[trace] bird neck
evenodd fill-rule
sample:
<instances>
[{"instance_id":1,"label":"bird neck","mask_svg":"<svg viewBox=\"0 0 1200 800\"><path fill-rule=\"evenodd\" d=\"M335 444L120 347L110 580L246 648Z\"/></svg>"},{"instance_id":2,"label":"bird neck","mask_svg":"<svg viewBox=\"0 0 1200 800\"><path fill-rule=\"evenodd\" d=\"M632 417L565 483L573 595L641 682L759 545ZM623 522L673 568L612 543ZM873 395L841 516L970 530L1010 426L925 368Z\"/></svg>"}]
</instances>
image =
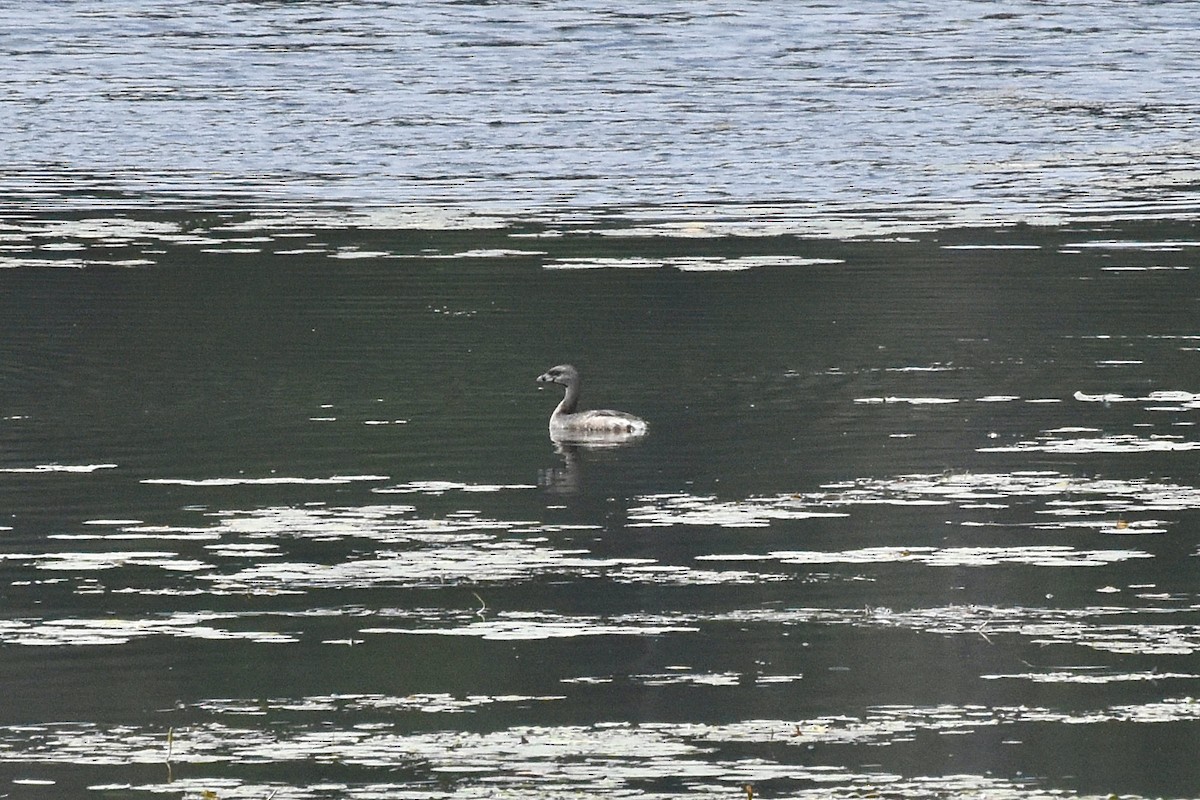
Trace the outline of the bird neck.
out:
<instances>
[{"instance_id":1,"label":"bird neck","mask_svg":"<svg viewBox=\"0 0 1200 800\"><path fill-rule=\"evenodd\" d=\"M555 415L574 413L577 405L580 392L580 386L577 380L566 385L564 397L555 410Z\"/></svg>"}]
</instances>

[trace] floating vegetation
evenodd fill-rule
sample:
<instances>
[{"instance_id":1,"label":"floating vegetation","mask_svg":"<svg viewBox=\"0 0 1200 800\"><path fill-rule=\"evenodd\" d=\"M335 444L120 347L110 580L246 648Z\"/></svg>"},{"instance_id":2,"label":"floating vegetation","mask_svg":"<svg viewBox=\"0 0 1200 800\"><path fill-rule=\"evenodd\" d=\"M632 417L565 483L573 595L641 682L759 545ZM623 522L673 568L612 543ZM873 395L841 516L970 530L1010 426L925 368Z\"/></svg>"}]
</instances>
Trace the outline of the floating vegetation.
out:
<instances>
[{"instance_id":1,"label":"floating vegetation","mask_svg":"<svg viewBox=\"0 0 1200 800\"><path fill-rule=\"evenodd\" d=\"M567 258L549 261L543 265L546 269L563 270L610 269L639 269L672 268L687 272L736 272L759 268L792 267L838 264L845 263L840 259L814 258L794 256L745 256L731 257L709 256L694 256L690 257L667 257L656 259L637 257Z\"/></svg>"},{"instance_id":2,"label":"floating vegetation","mask_svg":"<svg viewBox=\"0 0 1200 800\"><path fill-rule=\"evenodd\" d=\"M381 694L347 693L291 698L267 698L251 701L229 698L204 700L185 707L191 710L222 716L263 716L278 712L295 712L315 715L338 714L361 712L383 712L435 714L462 714L497 705L550 702L557 702L566 698L562 695L532 696L524 695L492 695L476 694L460 697L448 693L438 692L394 696Z\"/></svg>"},{"instance_id":3,"label":"floating vegetation","mask_svg":"<svg viewBox=\"0 0 1200 800\"><path fill-rule=\"evenodd\" d=\"M1096 240L1074 243L1070 246L1078 248L1123 250L1138 250L1175 252L1189 248L1200 247L1200 241L1186 240L1167 240L1159 241L1125 240L1111 239L1113 240Z\"/></svg>"},{"instance_id":4,"label":"floating vegetation","mask_svg":"<svg viewBox=\"0 0 1200 800\"><path fill-rule=\"evenodd\" d=\"M76 646L119 645L153 636L230 641L238 640L273 644L297 641L296 637L286 633L271 631L248 631L216 626L209 623L226 620L238 620L242 615L211 613L176 613L156 617L136 618L103 617L90 619L78 618L66 618L43 620L0 620L0 642L17 645L52 646Z\"/></svg>"},{"instance_id":5,"label":"floating vegetation","mask_svg":"<svg viewBox=\"0 0 1200 800\"><path fill-rule=\"evenodd\" d=\"M156 478L143 479L140 483L154 485L170 485L200 487L233 486L249 485L254 486L285 485L340 485L361 482L376 482L389 480L387 476L373 475L335 475L330 477L320 478L280 476L256 477L224 477L200 479Z\"/></svg>"},{"instance_id":6,"label":"floating vegetation","mask_svg":"<svg viewBox=\"0 0 1200 800\"><path fill-rule=\"evenodd\" d=\"M114 463L100 463L96 464L67 465L61 464L46 464L27 467L16 467L0 468L0 472L5 473L80 473L84 474L91 473L101 470L115 469L119 466Z\"/></svg>"},{"instance_id":7,"label":"floating vegetation","mask_svg":"<svg viewBox=\"0 0 1200 800\"><path fill-rule=\"evenodd\" d=\"M609 573L609 577L617 583L640 583L660 585L689 586L707 586L729 584L751 585L790 580L791 576L783 574L760 571L740 570L719 570L701 569L680 565L667 565L656 563L630 565Z\"/></svg>"},{"instance_id":8,"label":"floating vegetation","mask_svg":"<svg viewBox=\"0 0 1200 800\"><path fill-rule=\"evenodd\" d=\"M631 527L660 527L676 525L709 525L737 528L764 527L777 520L802 519L821 517L848 517L846 512L829 510L805 505L798 496L767 498L753 498L743 501L723 501L711 496L698 496L680 493L641 496L636 500L641 504L630 507L628 514Z\"/></svg>"},{"instance_id":9,"label":"floating vegetation","mask_svg":"<svg viewBox=\"0 0 1200 800\"><path fill-rule=\"evenodd\" d=\"M698 556L697 560L716 561L776 561L783 564L861 564L899 562L909 562L938 567L983 567L1004 564L1019 564L1048 567L1099 566L1131 559L1152 557L1149 553L1133 550L1107 550L1083 551L1067 546L1015 546L1011 547L952 547L946 548L924 547L875 547L839 552L809 551L774 551L761 556L728 554Z\"/></svg>"},{"instance_id":10,"label":"floating vegetation","mask_svg":"<svg viewBox=\"0 0 1200 800\"><path fill-rule=\"evenodd\" d=\"M80 240L88 246L93 247L97 245L120 246L136 241L145 241L168 238L180 233L179 223L139 219L128 217L92 217L83 219L32 221L23 223L20 228L22 233L33 239Z\"/></svg>"},{"instance_id":11,"label":"floating vegetation","mask_svg":"<svg viewBox=\"0 0 1200 800\"><path fill-rule=\"evenodd\" d=\"M1091 395L1076 391L1073 398L1079 402L1098 403L1108 405L1120 403L1143 403L1154 404L1147 410L1189 411L1188 410L1200 409L1200 394L1183 391L1155 391L1143 396L1130 397L1116 393L1108 393L1096 395Z\"/></svg>"},{"instance_id":12,"label":"floating vegetation","mask_svg":"<svg viewBox=\"0 0 1200 800\"><path fill-rule=\"evenodd\" d=\"M640 636L695 632L699 630L698 625L684 621L673 621L669 618L649 615L625 615L609 618L594 616L566 615L530 612L502 612L490 619L462 619L462 624L422 627L371 627L360 630L364 634L397 634L477 637L486 640L538 640L592 636L632 635Z\"/></svg>"},{"instance_id":13,"label":"floating vegetation","mask_svg":"<svg viewBox=\"0 0 1200 800\"><path fill-rule=\"evenodd\" d=\"M883 397L871 397L855 398L853 402L857 404L867 404L871 405L886 404L904 404L917 406L930 405L946 405L959 403L961 399L955 398L929 397L917 397L885 396Z\"/></svg>"},{"instance_id":14,"label":"floating vegetation","mask_svg":"<svg viewBox=\"0 0 1200 800\"><path fill-rule=\"evenodd\" d=\"M153 265L157 262L147 259L125 259L115 260L111 259L47 258L0 256L0 269L34 268L81 269L92 267L122 267L127 268Z\"/></svg>"},{"instance_id":15,"label":"floating vegetation","mask_svg":"<svg viewBox=\"0 0 1200 800\"><path fill-rule=\"evenodd\" d=\"M200 577L210 582L214 591L224 594L267 594L282 590L295 591L393 586L442 586L454 583L488 584L518 582L546 572L597 577L608 569L653 561L644 559L590 557L582 551L561 550L522 542L483 539L459 544L443 543L437 546L404 551L382 551L373 556L331 564L280 560L253 564L233 573L216 573Z\"/></svg>"},{"instance_id":16,"label":"floating vegetation","mask_svg":"<svg viewBox=\"0 0 1200 800\"><path fill-rule=\"evenodd\" d=\"M982 243L978 244L969 244L939 245L940 249L949 250L1037 250L1042 249L1042 245L1032 244L1002 243Z\"/></svg>"},{"instance_id":17,"label":"floating vegetation","mask_svg":"<svg viewBox=\"0 0 1200 800\"><path fill-rule=\"evenodd\" d=\"M1015 680L1051 684L1091 684L1098 685L1118 683L1156 682L1174 680L1200 680L1200 674L1152 671L1132 672L1118 672L1093 668L1070 671L1065 670L1008 674L987 674L979 676L985 680Z\"/></svg>"},{"instance_id":18,"label":"floating vegetation","mask_svg":"<svg viewBox=\"0 0 1200 800\"><path fill-rule=\"evenodd\" d=\"M503 497L534 491L533 485L421 481L369 487L375 495L401 495L412 502L334 506L319 502L221 510L196 509L203 524L174 526L119 519L87 519L78 531L50 534L51 539L81 543L71 550L0 553L0 563L28 565L41 572L60 574L80 593L121 592L263 596L353 589L515 585L542 577L668 587L759 585L820 578L814 567L908 565L933 568L1017 565L1043 568L1098 567L1151 558L1152 552L1140 548L1083 546L1059 541L970 542L975 530L1000 528L1058 532L1087 531L1122 537L1165 533L1178 512L1200 508L1200 489L1167 482L1086 478L1051 471L917 474L829 483L814 491L735 500L678 492L634 497L625 513L629 529L684 527L722 531L779 528L825 519L831 525L872 507L953 510L959 541L943 544L904 540L857 547L729 547L729 541L706 553L701 538L686 556L671 558L639 552L593 553L591 539L600 536L599 526L487 515L482 510L460 509L433 515L420 511L426 500L450 496ZM314 487L379 482L381 475L282 480ZM241 479L182 479L180 485L200 489L236 485ZM314 556L326 547L333 547L333 558ZM83 542L106 543L90 552ZM306 541L304 558L293 554Z\"/></svg>"},{"instance_id":19,"label":"floating vegetation","mask_svg":"<svg viewBox=\"0 0 1200 800\"><path fill-rule=\"evenodd\" d=\"M450 481L416 481L398 485L374 488L372 491L380 493L395 493L400 494L409 493L433 495L440 495L454 491L460 491L470 493L492 493L512 490L531 489L537 489L536 485L528 484L468 484Z\"/></svg>"},{"instance_id":20,"label":"floating vegetation","mask_svg":"<svg viewBox=\"0 0 1200 800\"><path fill-rule=\"evenodd\" d=\"M86 765L117 776L131 765L162 764L169 743L171 767L185 776L160 784L95 784L93 790L131 789L218 797L381 798L566 796L559 793L658 800L670 797L741 794L747 785L787 780L789 797L812 798L975 796L1013 800L1050 796L1081 799L1094 796L1047 791L1035 781L969 774L903 776L880 767L858 769L821 763L795 755L828 746L886 746L909 743L922 734L965 735L988 729L1019 737L1032 725L1102 726L1118 722L1134 725L1200 720L1200 703L1188 697L1065 712L1039 706L931 705L876 705L859 714L816 716L798 719L754 718L726 723L611 722L588 725L511 725L483 732L452 729L406 731L386 722L330 730L325 721L335 711L459 714L492 706L560 700L546 697L412 698L360 695L275 699L253 704L227 700L201 701L186 710L202 716L195 724L167 730L69 722L0 727L0 762ZM332 781L256 783L226 776L230 765L337 765L341 778ZM247 718L271 713L276 721L269 730L244 724ZM400 768L410 777L401 783L391 774ZM442 790L423 785L436 779ZM657 790L667 780L676 788ZM753 747L754 757L738 756Z\"/></svg>"},{"instance_id":21,"label":"floating vegetation","mask_svg":"<svg viewBox=\"0 0 1200 800\"><path fill-rule=\"evenodd\" d=\"M1184 440L1182 436L1164 435L1141 437L1130 434L1106 435L1090 437L1063 438L1047 433L1031 439L1023 440L1011 445L990 446L977 448L977 452L1040 452L1060 454L1177 452L1200 449L1200 442Z\"/></svg>"},{"instance_id":22,"label":"floating vegetation","mask_svg":"<svg viewBox=\"0 0 1200 800\"><path fill-rule=\"evenodd\" d=\"M661 527L677 525L708 525L735 528L766 527L781 521L850 516L856 507L885 506L909 507L934 506L953 507L965 512L986 512L1014 508L1026 510L1023 524L1045 530L1062 530L1085 527L1108 533L1134 534L1161 533L1172 521L1156 516L1189 509L1200 509L1200 488L1149 480L1118 480L1074 476L1052 471L1021 471L1006 473L951 472L934 474L912 474L880 479L866 478L823 485L819 491L724 501L713 496L676 493L640 496L629 510L630 525L641 527ZM981 522L964 521L964 526L1000 524L985 516ZM1157 515L1151 519L1133 519L1144 513ZM1022 524L1009 519L1007 525ZM911 549L895 545L900 551Z\"/></svg>"},{"instance_id":23,"label":"floating vegetation","mask_svg":"<svg viewBox=\"0 0 1200 800\"><path fill-rule=\"evenodd\" d=\"M635 675L633 679L647 686L689 685L694 686L736 686L742 682L742 674L735 672L709 673L682 672Z\"/></svg>"},{"instance_id":24,"label":"floating vegetation","mask_svg":"<svg viewBox=\"0 0 1200 800\"><path fill-rule=\"evenodd\" d=\"M1200 624L1180 623L1118 622L1111 618L1195 613L1193 608L1148 608L1134 609L1117 606L1089 606L1065 609L961 605L897 611L889 608L743 610L714 615L712 621L778 624L825 624L891 628L943 635L983 636L989 639L1004 635L1018 636L1036 646L1073 645L1097 651L1125 654L1190 655L1200 651Z\"/></svg>"},{"instance_id":25,"label":"floating vegetation","mask_svg":"<svg viewBox=\"0 0 1200 800\"><path fill-rule=\"evenodd\" d=\"M17 559L35 561L38 569L57 571L86 572L116 569L122 567L152 566L182 571L192 571L209 566L201 562L180 559L178 553L166 551L79 552L56 551L38 555L9 555L4 558L12 560Z\"/></svg>"},{"instance_id":26,"label":"floating vegetation","mask_svg":"<svg viewBox=\"0 0 1200 800\"><path fill-rule=\"evenodd\" d=\"M433 259L501 259L540 258L548 255L546 251L505 248L485 248L441 254L431 254L425 257Z\"/></svg>"},{"instance_id":27,"label":"floating vegetation","mask_svg":"<svg viewBox=\"0 0 1200 800\"><path fill-rule=\"evenodd\" d=\"M1191 605L1132 608L1121 606L1091 606L1063 609L1010 606L955 605L901 610L886 608L747 608L708 613L573 615L548 612L516 611L413 609L385 609L376 614L359 609L316 609L307 615L402 621L407 624L365 624L357 629L357 636L387 635L465 637L489 641L531 641L600 636L660 636L666 634L694 634L703 630L720 631L724 625L796 626L801 625L893 628L944 636L999 637L1016 636L1035 646L1061 645L1119 654L1191 655L1200 652L1200 624L1188 622L1147 622L1142 617L1193 614ZM305 614L188 612L140 618L89 618L0 620L0 642L13 645L58 646L117 645L152 636L278 644L298 641L296 633L277 629L280 621ZM256 623L268 630L246 630L247 623Z\"/></svg>"},{"instance_id":28,"label":"floating vegetation","mask_svg":"<svg viewBox=\"0 0 1200 800\"><path fill-rule=\"evenodd\" d=\"M43 547L0 555L0 566L28 568L87 600L169 597L193 604L238 603L233 611L32 614L0 622L0 644L15 648L110 648L158 637L188 642L188 648L318 649L333 659L383 658L394 652L532 659L561 648L623 648L655 655L627 670L553 671L542 684L514 689L498 665L496 691L448 690L419 678L410 694L375 691L191 699L162 711L157 724L50 723L0 727L0 763L85 765L96 771L91 790L245 798L334 798L586 796L664 800L681 796L895 797L982 796L1021 800L1048 795L1039 782L990 774L907 775L886 757L853 755L861 769L838 765L845 748L908 746L922 737L997 737L1015 748L1033 727L1200 721L1200 705L1184 693L1200 676L1179 665L1154 669L1141 660L1200 654L1196 597L1119 573L1154 554L1110 538L1062 541L1075 532L1133 535L1167 531L1183 512L1200 508L1200 490L1173 482L1086 477L1052 470L983 473L918 473L830 482L813 490L738 499L683 492L646 494L613 507L639 536L613 536L603 525L560 522L565 508L544 505L530 483L417 480L396 483L381 475L149 479L194 501L184 525L157 524L152 516L94 515L52 539L76 542L62 552ZM934 641L947 638L1004 653L1002 661L969 662L970 676L999 690L1033 683L1095 693L1065 709L1042 705L892 704L787 718L745 701L749 693L797 706L831 671L790 660L835 628L870 642L885 634ZM1055 592L1075 598L1075 605L943 604L898 607L916 570L1067 570L1100 579L1078 582L1059 571ZM667 721L538 724L568 709L633 695L667 703L719 704L722 713ZM875 543L838 543L867 513L949 521L950 542L904 541L912 529L879 527ZM306 502L240 507L205 506L204 500L278 482L310 493ZM750 647L767 639L787 646L765 648L752 665L706 643L703 658L679 658L698 644L737 639ZM512 588L531 584L571 594L573 608L514 603ZM837 593L798 593L833 580L862 588L868 603L850 608ZM155 764L171 777L131 784L128 766ZM1039 540L972 541L1001 527ZM1102 694L1126 688L1164 687L1153 699ZM657 534L687 541L687 549L651 548ZM34 589L31 581L12 581L9 593ZM1077 436L1094 430L1058 429L1053 436ZM344 592L382 591L346 602ZM819 544L803 537L819 525ZM367 503L328 501L352 495ZM430 668L413 660L414 676Z\"/></svg>"}]
</instances>

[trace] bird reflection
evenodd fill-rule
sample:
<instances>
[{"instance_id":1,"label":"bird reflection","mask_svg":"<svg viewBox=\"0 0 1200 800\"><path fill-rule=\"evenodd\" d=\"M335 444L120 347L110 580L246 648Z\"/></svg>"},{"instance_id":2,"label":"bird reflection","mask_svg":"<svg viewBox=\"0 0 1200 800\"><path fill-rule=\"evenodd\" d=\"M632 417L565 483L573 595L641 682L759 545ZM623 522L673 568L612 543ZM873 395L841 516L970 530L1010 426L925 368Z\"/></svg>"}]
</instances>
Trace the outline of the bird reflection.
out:
<instances>
[{"instance_id":1,"label":"bird reflection","mask_svg":"<svg viewBox=\"0 0 1200 800\"><path fill-rule=\"evenodd\" d=\"M544 468L538 471L538 486L556 494L572 494L579 491L587 463L605 459L604 453L615 455L614 451L641 441L640 437L623 437L615 436L609 441L598 441L593 437L586 443L575 442L552 437L554 452L562 458L561 465Z\"/></svg>"},{"instance_id":2,"label":"bird reflection","mask_svg":"<svg viewBox=\"0 0 1200 800\"><path fill-rule=\"evenodd\" d=\"M555 443L554 449L562 458L562 465L543 468L538 471L538 485L556 494L572 494L578 492L580 476L578 451L579 445Z\"/></svg>"}]
</instances>

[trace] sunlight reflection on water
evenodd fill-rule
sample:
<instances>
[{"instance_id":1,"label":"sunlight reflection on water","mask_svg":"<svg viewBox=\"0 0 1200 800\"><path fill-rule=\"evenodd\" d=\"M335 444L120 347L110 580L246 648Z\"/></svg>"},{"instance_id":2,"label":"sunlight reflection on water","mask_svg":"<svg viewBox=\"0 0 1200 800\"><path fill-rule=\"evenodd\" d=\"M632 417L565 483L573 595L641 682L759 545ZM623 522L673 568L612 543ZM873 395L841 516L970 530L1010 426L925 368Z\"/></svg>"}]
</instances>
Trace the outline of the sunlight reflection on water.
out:
<instances>
[{"instance_id":1,"label":"sunlight reflection on water","mask_svg":"<svg viewBox=\"0 0 1200 800\"><path fill-rule=\"evenodd\" d=\"M1196 592L1190 574L1200 493L1193 476L1195 320L1186 307L1196 249L1180 229L950 230L870 241L798 239L795 219L738 222L680 205L688 220L505 220L468 214L279 212L60 220L33 215L0 231L5 283L0 440L0 578L9 611L0 621L13 714L0 721L0 759L23 781L66 780L83 764L92 791L295 798L577 795L650 798L745 793L797 797L901 796L1084 797L1100 783L1131 797L1185 794L1191 767L1092 758L1195 725ZM587 398L645 412L656 433L638 448L553 449L531 377L561 349L584 353L598 377ZM1088 786L1048 776L1107 769ZM173 775L131 774L131 765L165 767L169 748ZM1042 730L1064 742L1045 765Z\"/></svg>"},{"instance_id":2,"label":"sunlight reflection on water","mask_svg":"<svg viewBox=\"0 0 1200 800\"><path fill-rule=\"evenodd\" d=\"M263 791L296 798L352 797L370 798L419 796L388 780L367 787L335 781L302 789L284 783L186 777L190 764L339 764L345 770L370 772L398 768L424 780L436 775L488 775L487 785L453 791L454 796L480 797L543 793L564 784L597 796L625 796L627 784L686 778L696 793L736 793L742 783L780 781L797 788L796 797L856 797L875 786L896 797L915 798L946 794L1014 798L1030 796L1027 783L971 774L904 777L875 768L856 769L798 762L790 753L839 744L901 745L923 734L968 734L993 727L1017 739L1038 725L1101 726L1115 722L1139 725L1195 720L1200 708L1192 698L1170 698L1161 702L1061 712L1038 706L878 706L860 715L783 719L758 718L730 724L612 723L594 726L520 726L483 733L443 730L400 735L387 724L364 724L354 730L328 731L319 720L332 711L391 711L453 715L497 704L557 702L558 697L390 697L345 695L271 700L251 709L235 701L209 701L196 708L204 720L179 731L137 730L68 722L0 730L0 761L19 738L33 741L45 761L115 768L124 764L157 764L182 776L167 783L142 787L151 792L219 792L224 796L259 796ZM238 723L247 715L286 713L289 719L270 734ZM738 759L737 748L749 744L772 745L773 758ZM647 790L638 795L650 798L677 796L674 792ZM419 797L451 795L426 787ZM96 784L93 788L115 790L120 784Z\"/></svg>"}]
</instances>

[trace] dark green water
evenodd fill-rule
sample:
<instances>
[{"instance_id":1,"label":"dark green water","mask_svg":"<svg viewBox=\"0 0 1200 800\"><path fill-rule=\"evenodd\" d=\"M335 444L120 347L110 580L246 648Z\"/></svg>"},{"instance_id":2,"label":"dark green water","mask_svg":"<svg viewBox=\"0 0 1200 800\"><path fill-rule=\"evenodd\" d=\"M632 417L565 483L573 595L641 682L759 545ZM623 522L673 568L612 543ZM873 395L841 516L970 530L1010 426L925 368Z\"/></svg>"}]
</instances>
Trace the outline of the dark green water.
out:
<instances>
[{"instance_id":1,"label":"dark green water","mask_svg":"<svg viewBox=\"0 0 1200 800\"><path fill-rule=\"evenodd\" d=\"M1187 2L888 2L342 2L15 0L0 13L0 797L291 800L790 798L1200 798L1200 600L1197 596L1200 308L1198 19ZM537 390L536 376L565 361L583 370L585 405L623 409L650 421L645 440L612 448L556 448L546 427L558 393Z\"/></svg>"},{"instance_id":2,"label":"dark green water","mask_svg":"<svg viewBox=\"0 0 1200 800\"><path fill-rule=\"evenodd\" d=\"M68 218L28 214L5 227L7 269L0 271L0 681L0 770L12 796L207 797L746 796L843 797L1188 795L1197 781L1197 542L1197 239L1192 225L1157 223L939 231L887 239L658 235L630 227L525 223L455 230L364 228L348 216L314 220L160 213ZM545 424L558 395L536 390L535 376L563 360L585 372L585 400L646 416L652 433L632 446L555 450Z\"/></svg>"}]
</instances>

